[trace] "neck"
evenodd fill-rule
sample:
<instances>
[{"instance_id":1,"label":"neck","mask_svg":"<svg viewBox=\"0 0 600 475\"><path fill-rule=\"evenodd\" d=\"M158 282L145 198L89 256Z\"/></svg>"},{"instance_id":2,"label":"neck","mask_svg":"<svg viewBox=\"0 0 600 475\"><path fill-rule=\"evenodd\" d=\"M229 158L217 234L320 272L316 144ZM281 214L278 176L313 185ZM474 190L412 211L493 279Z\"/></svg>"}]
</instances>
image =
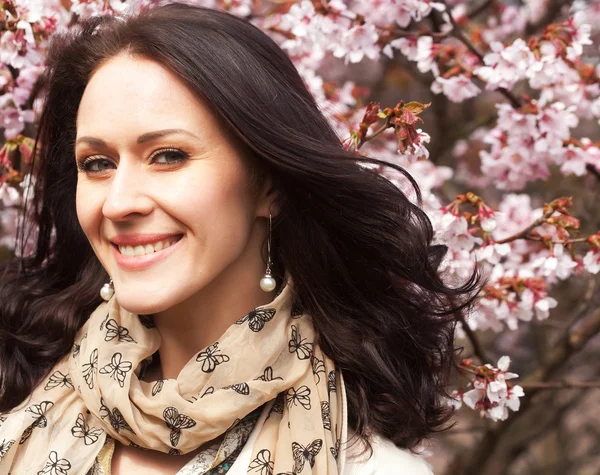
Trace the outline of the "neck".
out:
<instances>
[{"instance_id":1,"label":"neck","mask_svg":"<svg viewBox=\"0 0 600 475\"><path fill-rule=\"evenodd\" d=\"M161 336L161 344L159 349L160 365L149 371L146 380L165 379L176 379L182 369L196 353L216 342L231 325L258 306L267 304L275 298L275 290L267 293L261 289L259 283L265 271L266 267L258 253L254 251L246 253L249 257L242 256L232 265L222 272L206 286L190 298L164 311L154 315L154 323ZM257 249L250 242L249 249Z\"/></svg>"}]
</instances>

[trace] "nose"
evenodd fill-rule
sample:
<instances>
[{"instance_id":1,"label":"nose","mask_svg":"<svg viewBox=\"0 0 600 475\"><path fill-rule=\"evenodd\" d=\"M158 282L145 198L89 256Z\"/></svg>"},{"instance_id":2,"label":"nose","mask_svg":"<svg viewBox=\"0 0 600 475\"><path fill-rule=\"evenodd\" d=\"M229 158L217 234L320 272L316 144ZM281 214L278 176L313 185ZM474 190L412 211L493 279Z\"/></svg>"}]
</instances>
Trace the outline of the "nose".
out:
<instances>
[{"instance_id":1,"label":"nose","mask_svg":"<svg viewBox=\"0 0 600 475\"><path fill-rule=\"evenodd\" d=\"M135 215L145 215L151 212L153 205L152 201L147 193L148 189L145 182L144 175L136 159L126 159L122 158L116 170L113 175L102 210L104 216L111 221L121 221L129 219Z\"/></svg>"}]
</instances>

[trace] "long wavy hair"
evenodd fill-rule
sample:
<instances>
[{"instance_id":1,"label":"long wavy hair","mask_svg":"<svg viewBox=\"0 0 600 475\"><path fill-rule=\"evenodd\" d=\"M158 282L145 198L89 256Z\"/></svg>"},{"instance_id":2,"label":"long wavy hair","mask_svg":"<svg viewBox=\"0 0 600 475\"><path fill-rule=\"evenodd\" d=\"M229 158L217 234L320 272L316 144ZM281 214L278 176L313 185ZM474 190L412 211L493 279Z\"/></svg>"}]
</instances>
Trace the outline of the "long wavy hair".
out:
<instances>
[{"instance_id":1,"label":"long wavy hair","mask_svg":"<svg viewBox=\"0 0 600 475\"><path fill-rule=\"evenodd\" d=\"M108 277L79 225L75 203L77 176L73 146L76 135L76 113L88 80L100 66L119 52L154 60L178 75L239 141L258 181L270 175L279 197L279 213L273 221L273 255L279 280L287 269L294 280L296 305L312 316L321 347L344 373L347 389L349 424L366 443L372 431L390 439L399 447L415 450L417 445L451 419L453 410L446 404L447 388L455 363L454 331L457 318L469 311L482 285L478 267L462 287L447 287L438 269L447 247L433 244L432 224L420 207L421 196L417 183L402 167L346 150L310 94L290 59L270 37L247 21L221 11L173 3L119 19L108 16L92 17L51 38L44 79L45 100L36 139L37 163L31 217L19 226L21 252L1 266L0 297L0 412L9 411L24 400L72 346L77 331L101 302L99 290ZM408 178L417 192L418 205L413 204L397 186L362 162L393 168ZM30 254L24 255L26 227L37 227L37 239Z\"/></svg>"}]
</instances>

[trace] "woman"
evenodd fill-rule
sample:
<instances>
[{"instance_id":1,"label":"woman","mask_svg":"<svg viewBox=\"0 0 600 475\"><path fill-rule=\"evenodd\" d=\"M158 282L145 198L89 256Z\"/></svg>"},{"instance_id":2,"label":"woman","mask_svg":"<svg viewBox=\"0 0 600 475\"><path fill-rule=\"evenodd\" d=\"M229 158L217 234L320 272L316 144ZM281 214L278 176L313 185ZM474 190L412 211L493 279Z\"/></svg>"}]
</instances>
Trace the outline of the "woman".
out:
<instances>
[{"instance_id":1,"label":"woman","mask_svg":"<svg viewBox=\"0 0 600 475\"><path fill-rule=\"evenodd\" d=\"M0 288L0 412L0 474L152 473L191 474L424 474L432 472L413 449L451 417L444 388L453 364L454 319L472 303L478 275L458 290L446 287L436 272L446 247L431 246L432 230L428 217L390 182L360 163L386 163L347 152L322 114L289 59L269 37L244 20L222 12L173 3L123 19L98 17L86 20L78 30L55 36L48 52L45 102L36 143L40 153L35 189L33 225L40 228L34 254L6 263Z\"/></svg>"}]
</instances>

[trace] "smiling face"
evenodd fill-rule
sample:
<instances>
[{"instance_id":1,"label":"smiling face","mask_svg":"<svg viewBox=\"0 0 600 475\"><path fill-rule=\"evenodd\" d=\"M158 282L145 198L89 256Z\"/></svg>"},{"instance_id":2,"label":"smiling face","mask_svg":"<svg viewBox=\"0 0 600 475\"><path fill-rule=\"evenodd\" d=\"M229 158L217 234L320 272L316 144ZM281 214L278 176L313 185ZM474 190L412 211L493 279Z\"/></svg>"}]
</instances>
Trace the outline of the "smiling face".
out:
<instances>
[{"instance_id":1,"label":"smiling face","mask_svg":"<svg viewBox=\"0 0 600 475\"><path fill-rule=\"evenodd\" d=\"M264 271L259 244L264 237L266 220L257 218L268 217L271 204L262 191L250 189L250 175L239 151L211 111L169 70L148 59L119 55L104 64L94 73L85 90L78 110L75 155L79 167L76 198L77 213L80 224L99 260L113 280L119 303L130 312L145 314L161 312L183 302L209 286L215 291L227 281L231 285L250 281L257 287ZM115 243L132 245L119 248Z\"/></svg>"}]
</instances>

